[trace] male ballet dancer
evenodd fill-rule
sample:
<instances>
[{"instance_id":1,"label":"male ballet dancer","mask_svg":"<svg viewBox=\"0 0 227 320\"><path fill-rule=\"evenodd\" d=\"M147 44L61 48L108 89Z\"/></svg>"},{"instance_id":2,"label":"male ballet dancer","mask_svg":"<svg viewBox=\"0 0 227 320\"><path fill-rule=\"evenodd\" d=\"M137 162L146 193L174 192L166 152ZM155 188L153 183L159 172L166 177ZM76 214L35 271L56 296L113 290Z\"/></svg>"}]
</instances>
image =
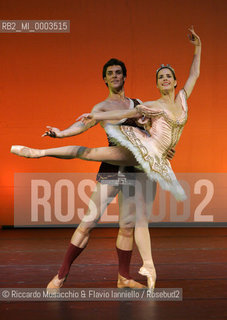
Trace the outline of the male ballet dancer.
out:
<instances>
[{"instance_id":1,"label":"male ballet dancer","mask_svg":"<svg viewBox=\"0 0 227 320\"><path fill-rule=\"evenodd\" d=\"M125 189L115 182L121 180L125 173L131 172L135 172L135 167L121 167L108 164L102 162L97 178L97 183L95 192L91 195L91 199L95 204L99 212L95 217L93 212L89 208L85 216L71 238L71 242L67 251L62 265L57 275L52 279L46 288L53 288L57 289L62 286L69 272L71 265L83 250L87 244L90 232L95 226L101 215L105 210L107 206L114 197L119 193L119 210L120 214L119 219L120 228L118 234L116 246L119 260L119 269L117 286L120 288L130 287L131 288L140 288L145 287L132 279L129 274L130 261L132 252L134 223L135 217L134 201L133 197L129 197L128 192L124 192ZM95 106L92 111L96 112L103 111L109 111L119 109L125 110L134 107L142 102L130 99L125 96L124 88L124 84L127 72L124 63L116 59L111 59L103 66L103 78L109 90L109 96L103 101ZM61 131L56 128L47 126L48 129L43 136L48 136L58 138L73 136L81 133L87 130L98 123L94 121L85 124L81 121L75 123L67 129ZM73 155L67 156L55 148L45 150L45 155L41 153L35 155L35 149L31 149L34 153L27 156L32 157L52 156L62 158L73 158ZM106 198L103 198L103 184L107 184L107 191ZM131 120L124 121L120 124L135 125L133 121L130 123ZM101 121L101 125L105 126L105 121ZM170 158L174 155L170 152L169 156ZM92 220L85 218L93 216ZM128 204L123 208L123 204Z\"/></svg>"}]
</instances>

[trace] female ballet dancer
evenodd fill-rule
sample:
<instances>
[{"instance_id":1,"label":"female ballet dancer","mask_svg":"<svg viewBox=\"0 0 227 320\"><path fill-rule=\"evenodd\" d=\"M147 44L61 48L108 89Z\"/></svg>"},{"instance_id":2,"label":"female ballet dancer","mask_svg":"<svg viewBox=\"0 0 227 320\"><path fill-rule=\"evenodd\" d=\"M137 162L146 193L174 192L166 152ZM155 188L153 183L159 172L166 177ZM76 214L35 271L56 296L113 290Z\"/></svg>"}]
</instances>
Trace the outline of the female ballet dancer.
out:
<instances>
[{"instance_id":1,"label":"female ballet dancer","mask_svg":"<svg viewBox=\"0 0 227 320\"><path fill-rule=\"evenodd\" d=\"M200 39L191 26L190 30L191 34L189 37L190 41L195 47L194 56L189 76L183 88L175 98L175 88L177 84L175 73L173 69L168 65L163 65L156 71L156 83L161 95L160 99L153 101L149 101L141 105L130 111L124 111L120 110L81 115L84 121L101 120L107 120L127 118L134 118L146 131L133 127L106 124L105 129L107 133L118 145L113 147L89 148L78 146L71 146L41 150L28 148L23 146L12 146L11 152L24 157L33 158L38 158L48 156L66 159L73 158L78 158L90 161L102 161L113 164L120 165L131 165L138 166L144 170L150 179L158 181L160 185L164 190L168 190L175 196L177 200L184 200L186 197L182 188L178 182L166 157L168 150L174 147L179 140L181 134L184 126L187 120L187 106L186 99L189 98L200 72L201 43ZM150 238L145 236L142 244L143 248L139 248L143 261L143 265L139 272L148 277L148 284L149 288L153 288L155 283L156 275L152 259L149 261L143 259L143 249L150 247ZM144 238L142 233L147 228L139 228L137 233L135 229L135 238ZM144 222L148 224L148 220Z\"/></svg>"}]
</instances>

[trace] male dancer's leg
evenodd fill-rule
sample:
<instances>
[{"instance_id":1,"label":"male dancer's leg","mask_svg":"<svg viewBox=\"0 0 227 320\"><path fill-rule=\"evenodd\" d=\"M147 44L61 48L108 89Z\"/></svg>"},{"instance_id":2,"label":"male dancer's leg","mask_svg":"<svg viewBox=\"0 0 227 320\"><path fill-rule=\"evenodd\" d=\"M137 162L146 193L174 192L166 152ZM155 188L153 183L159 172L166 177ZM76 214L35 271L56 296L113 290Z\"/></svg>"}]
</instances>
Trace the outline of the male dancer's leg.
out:
<instances>
[{"instance_id":1,"label":"male dancer's leg","mask_svg":"<svg viewBox=\"0 0 227 320\"><path fill-rule=\"evenodd\" d=\"M128 287L133 288L146 288L141 284L134 281L130 276L130 263L132 254L133 244L133 240L135 221L135 208L134 197L131 197L129 193L129 188L133 188L130 186L123 187L118 196L119 206L119 221L120 227L116 244L116 248L118 255L119 262L118 285L117 283L118 288Z\"/></svg>"},{"instance_id":2,"label":"male dancer's leg","mask_svg":"<svg viewBox=\"0 0 227 320\"><path fill-rule=\"evenodd\" d=\"M74 260L79 256L86 246L88 242L90 234L90 231L94 228L108 205L113 199L119 191L118 187L114 186L104 185L98 182L96 185L95 191L93 192L88 205L88 209L84 217L77 228L73 234L67 251L66 252L63 262L57 274L51 281L46 288L60 288L65 280L70 270L70 268ZM103 192L103 188L107 188L106 193Z\"/></svg>"},{"instance_id":3,"label":"male dancer's leg","mask_svg":"<svg viewBox=\"0 0 227 320\"><path fill-rule=\"evenodd\" d=\"M98 221L108 205L119 192L119 188L115 186L102 185L99 181L96 185L96 191L92 194L90 202L91 203L95 204L96 211L89 208L91 208L90 204L86 214L78 227L75 231L71 239L69 247L67 251L62 265L58 273L52 280L48 285L48 288L54 288L56 289L61 287L68 273L73 262L80 254L86 246L89 239L90 232L96 225ZM121 247L126 248L130 251L132 251L132 238L128 238L128 236L120 233L118 237L121 237L121 243L119 246L119 250L121 250ZM128 252L123 251L119 260L119 269L122 270L122 266L129 270L130 259L127 259L128 255ZM126 281L122 281L120 288L131 286L129 287L136 288L141 287L141 285L133 280L132 279L130 284ZM105 193L103 188L106 188Z\"/></svg>"}]
</instances>

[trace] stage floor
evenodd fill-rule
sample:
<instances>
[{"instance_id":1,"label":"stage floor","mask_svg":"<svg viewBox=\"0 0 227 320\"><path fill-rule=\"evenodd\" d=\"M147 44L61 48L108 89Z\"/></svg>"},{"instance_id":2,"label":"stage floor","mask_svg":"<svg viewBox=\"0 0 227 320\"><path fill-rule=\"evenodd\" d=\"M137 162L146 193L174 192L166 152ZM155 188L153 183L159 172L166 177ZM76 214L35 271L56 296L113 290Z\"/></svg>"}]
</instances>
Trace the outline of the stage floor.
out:
<instances>
[{"instance_id":1,"label":"stage floor","mask_svg":"<svg viewBox=\"0 0 227 320\"><path fill-rule=\"evenodd\" d=\"M106 319L127 319L134 320L141 319L164 320L169 319L180 320L227 319L227 228L151 228L152 250L157 273L156 288L183 288L183 301L94 301L28 302L1 302L1 319L30 319L34 320L57 319ZM0 262L0 288L45 288L47 284L57 272L74 229L1 229L0 234L1 251ZM73 288L116 288L117 270L117 256L115 248L115 243L117 232L117 228L96 228L92 233L88 246L74 263L64 287ZM137 273L141 264L141 260L135 246L131 263L131 276L136 280L145 284L145 278Z\"/></svg>"}]
</instances>

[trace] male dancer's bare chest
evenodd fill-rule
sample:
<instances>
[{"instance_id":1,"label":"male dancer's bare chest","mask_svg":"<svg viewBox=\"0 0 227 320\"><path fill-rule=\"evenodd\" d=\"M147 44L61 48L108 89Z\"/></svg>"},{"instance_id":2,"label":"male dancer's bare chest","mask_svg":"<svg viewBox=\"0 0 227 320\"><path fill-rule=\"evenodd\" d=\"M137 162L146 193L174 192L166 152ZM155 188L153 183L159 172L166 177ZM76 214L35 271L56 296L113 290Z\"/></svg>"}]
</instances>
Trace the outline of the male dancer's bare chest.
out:
<instances>
[{"instance_id":1,"label":"male dancer's bare chest","mask_svg":"<svg viewBox=\"0 0 227 320\"><path fill-rule=\"evenodd\" d=\"M131 100L127 98L128 99L122 100L107 99L105 102L105 105L103 109L103 111L107 111L122 110L127 110L131 108L132 107L131 105L132 101ZM119 120L109 120L106 122L110 123L115 124L119 122ZM105 121L102 122L105 123Z\"/></svg>"},{"instance_id":2,"label":"male dancer's bare chest","mask_svg":"<svg viewBox=\"0 0 227 320\"><path fill-rule=\"evenodd\" d=\"M128 98L123 99L125 100L117 99L112 99L110 98L105 100L105 107L103 108L107 109L105 111L122 110L128 110L130 108L131 104L131 100Z\"/></svg>"}]
</instances>

